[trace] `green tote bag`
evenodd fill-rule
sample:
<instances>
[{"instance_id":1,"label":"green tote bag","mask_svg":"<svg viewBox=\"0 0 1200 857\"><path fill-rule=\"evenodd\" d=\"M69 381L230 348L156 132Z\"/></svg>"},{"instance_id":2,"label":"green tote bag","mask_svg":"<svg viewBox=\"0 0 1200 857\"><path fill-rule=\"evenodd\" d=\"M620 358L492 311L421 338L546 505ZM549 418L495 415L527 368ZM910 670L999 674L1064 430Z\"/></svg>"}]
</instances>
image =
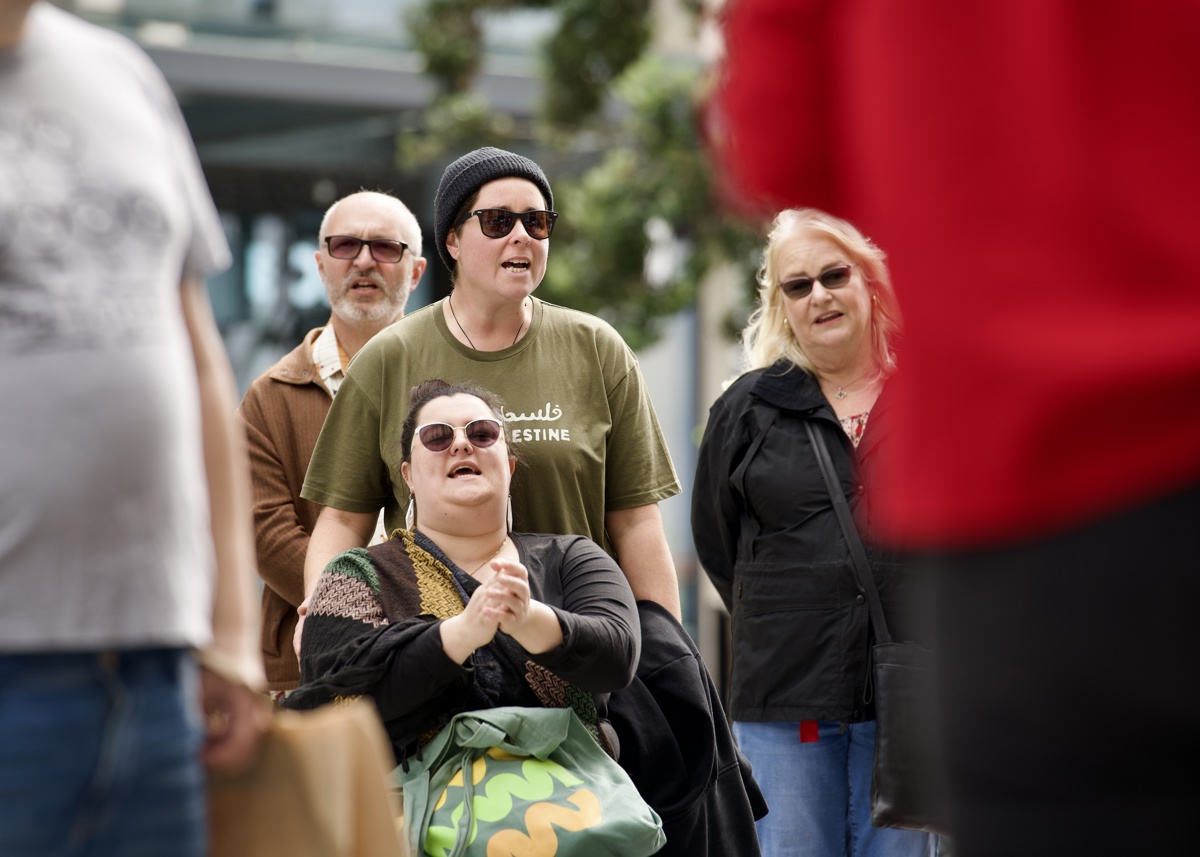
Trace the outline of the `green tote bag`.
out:
<instances>
[{"instance_id":1,"label":"green tote bag","mask_svg":"<svg viewBox=\"0 0 1200 857\"><path fill-rule=\"evenodd\" d=\"M422 750L418 759L409 759L407 773L399 766L394 773L395 782L403 789L405 826L411 854L433 857L617 857L647 857L662 848L666 841L660 817L646 804L624 770L604 752L571 708L500 707L458 714Z\"/></svg>"}]
</instances>

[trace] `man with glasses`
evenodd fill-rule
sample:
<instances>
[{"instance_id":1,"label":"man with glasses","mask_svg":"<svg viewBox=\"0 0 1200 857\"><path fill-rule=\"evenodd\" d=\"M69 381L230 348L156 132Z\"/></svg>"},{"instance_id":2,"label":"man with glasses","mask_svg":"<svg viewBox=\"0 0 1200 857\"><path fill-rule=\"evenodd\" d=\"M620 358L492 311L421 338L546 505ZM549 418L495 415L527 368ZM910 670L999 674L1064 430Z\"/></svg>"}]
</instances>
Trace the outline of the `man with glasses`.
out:
<instances>
[{"instance_id":1,"label":"man with glasses","mask_svg":"<svg viewBox=\"0 0 1200 857\"><path fill-rule=\"evenodd\" d=\"M329 323L308 333L301 344L252 382L240 409L250 440L259 574L263 579L261 642L270 694L277 700L299 684L299 668L292 641L297 621L297 609L304 597L303 569L309 538L321 507L300 497L304 476L321 427L351 359L376 333L403 316L407 300L425 270L420 227L414 215L401 201L385 193L361 191L333 203L322 220L315 260L333 312Z\"/></svg>"}]
</instances>

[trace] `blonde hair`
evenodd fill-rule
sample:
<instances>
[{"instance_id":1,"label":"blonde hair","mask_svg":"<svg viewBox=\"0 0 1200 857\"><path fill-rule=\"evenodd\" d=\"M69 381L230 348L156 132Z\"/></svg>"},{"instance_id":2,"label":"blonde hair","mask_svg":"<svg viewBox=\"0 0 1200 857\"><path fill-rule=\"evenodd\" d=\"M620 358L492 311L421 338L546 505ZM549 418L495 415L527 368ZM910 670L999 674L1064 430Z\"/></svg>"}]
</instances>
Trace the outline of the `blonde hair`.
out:
<instances>
[{"instance_id":1,"label":"blonde hair","mask_svg":"<svg viewBox=\"0 0 1200 857\"><path fill-rule=\"evenodd\" d=\"M790 327L784 305L785 298L779 288L778 251L787 240L801 232L813 233L831 239L849 256L849 260L861 273L871 295L871 326L872 352L877 373L884 378L894 371L896 363L891 341L901 330L901 316L882 250L850 223L814 208L784 209L775 218L764 249L762 265L757 274L758 304L741 335L747 370L764 368L785 360L812 374L812 364L800 348Z\"/></svg>"}]
</instances>

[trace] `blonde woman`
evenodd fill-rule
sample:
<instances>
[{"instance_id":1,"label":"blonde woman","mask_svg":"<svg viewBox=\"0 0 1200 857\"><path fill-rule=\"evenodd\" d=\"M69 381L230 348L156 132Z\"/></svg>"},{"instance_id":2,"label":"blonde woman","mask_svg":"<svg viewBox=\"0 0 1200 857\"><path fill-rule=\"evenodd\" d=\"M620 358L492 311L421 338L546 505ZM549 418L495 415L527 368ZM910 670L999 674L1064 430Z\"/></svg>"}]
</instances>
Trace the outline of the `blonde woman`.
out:
<instances>
[{"instance_id":1,"label":"blonde woman","mask_svg":"<svg viewBox=\"0 0 1200 857\"><path fill-rule=\"evenodd\" d=\"M713 405L701 447L691 512L698 555L732 615L733 659L729 707L740 748L750 761L772 811L757 824L763 853L781 857L915 857L934 853L935 838L919 832L872 828L870 821L870 789L875 730L868 683L870 628L867 605L859 593L853 564L807 434L806 422L823 436L868 543L863 477L879 453L887 402L886 383L895 368L892 341L899 329L899 312L882 251L850 224L813 208L780 212L770 232L759 277L759 304L743 335L748 368ZM892 632L902 638L906 627L896 608L902 568L888 556L870 550L871 565Z\"/></svg>"}]
</instances>

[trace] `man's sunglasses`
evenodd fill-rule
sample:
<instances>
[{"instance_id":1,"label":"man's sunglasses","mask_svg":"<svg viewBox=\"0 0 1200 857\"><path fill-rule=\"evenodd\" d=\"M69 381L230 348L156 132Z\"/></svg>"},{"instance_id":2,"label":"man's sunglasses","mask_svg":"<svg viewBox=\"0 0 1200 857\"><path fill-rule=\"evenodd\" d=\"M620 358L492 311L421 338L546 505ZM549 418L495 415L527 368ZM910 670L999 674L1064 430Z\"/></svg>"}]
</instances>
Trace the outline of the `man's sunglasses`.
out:
<instances>
[{"instance_id":1,"label":"man's sunglasses","mask_svg":"<svg viewBox=\"0 0 1200 857\"><path fill-rule=\"evenodd\" d=\"M493 208L471 211L458 220L455 226L459 226L474 216L478 216L482 233L488 238L503 238L511 232L518 220L523 223L526 232L532 239L543 240L550 238L558 213L553 211L539 210L516 212L504 209Z\"/></svg>"},{"instance_id":2,"label":"man's sunglasses","mask_svg":"<svg viewBox=\"0 0 1200 857\"><path fill-rule=\"evenodd\" d=\"M487 448L494 444L502 435L502 423L495 419L484 418L471 421L464 426L456 427L440 422L430 423L417 427L416 432L425 448L432 452L441 452L449 449L453 442L457 430L462 428L465 437L470 444L478 448Z\"/></svg>"},{"instance_id":3,"label":"man's sunglasses","mask_svg":"<svg viewBox=\"0 0 1200 857\"><path fill-rule=\"evenodd\" d=\"M788 298L797 299L807 297L812 291L814 282L819 282L825 289L832 290L843 287L850 281L853 264L844 264L829 269L819 274L816 278L808 277L800 277L780 283L779 287Z\"/></svg>"},{"instance_id":4,"label":"man's sunglasses","mask_svg":"<svg viewBox=\"0 0 1200 857\"><path fill-rule=\"evenodd\" d=\"M335 258L350 260L357 258L364 244L368 245L373 259L378 262L391 263L399 262L408 247L404 242L387 239L370 239L366 240L351 236L326 236L325 241L330 255Z\"/></svg>"}]
</instances>

